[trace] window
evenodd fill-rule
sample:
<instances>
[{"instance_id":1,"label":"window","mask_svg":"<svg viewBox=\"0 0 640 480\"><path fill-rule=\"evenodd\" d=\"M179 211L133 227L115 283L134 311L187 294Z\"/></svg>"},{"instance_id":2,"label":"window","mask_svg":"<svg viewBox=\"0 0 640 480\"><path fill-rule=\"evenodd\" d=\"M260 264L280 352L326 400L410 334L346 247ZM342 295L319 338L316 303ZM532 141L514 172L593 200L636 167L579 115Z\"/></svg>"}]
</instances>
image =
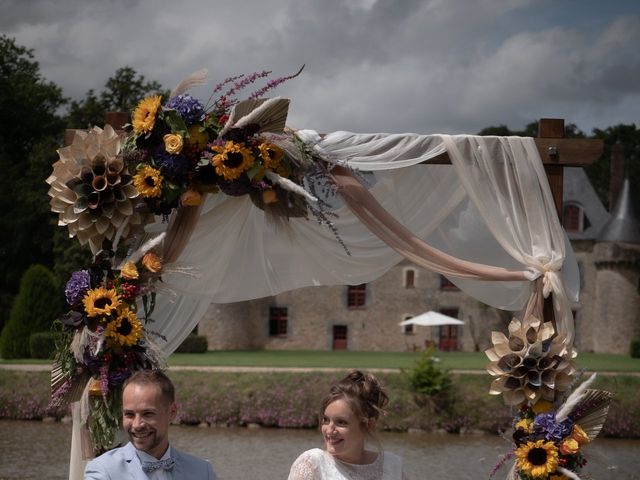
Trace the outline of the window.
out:
<instances>
[{"instance_id":1,"label":"window","mask_svg":"<svg viewBox=\"0 0 640 480\"><path fill-rule=\"evenodd\" d=\"M406 335L413 335L415 332L414 327L416 326L413 324L405 324L407 325L403 325L403 333ZM413 318L411 315L404 316L404 320L407 320Z\"/></svg>"},{"instance_id":2,"label":"window","mask_svg":"<svg viewBox=\"0 0 640 480\"><path fill-rule=\"evenodd\" d=\"M577 233L582 232L584 227L583 220L583 209L579 205L573 204L566 204L563 208L563 225L567 233Z\"/></svg>"},{"instance_id":3,"label":"window","mask_svg":"<svg viewBox=\"0 0 640 480\"><path fill-rule=\"evenodd\" d=\"M366 284L359 285L352 285L348 286L347 295L347 304L348 308L360 308L365 306L366 298Z\"/></svg>"},{"instance_id":4,"label":"window","mask_svg":"<svg viewBox=\"0 0 640 480\"><path fill-rule=\"evenodd\" d=\"M459 290L451 281L444 276L440 274L440 289L443 290L448 290L455 291Z\"/></svg>"},{"instance_id":5,"label":"window","mask_svg":"<svg viewBox=\"0 0 640 480\"><path fill-rule=\"evenodd\" d=\"M269 337L287 337L288 319L288 314L287 307L270 307L269 312Z\"/></svg>"},{"instance_id":6,"label":"window","mask_svg":"<svg viewBox=\"0 0 640 480\"><path fill-rule=\"evenodd\" d=\"M415 286L415 270L413 269L406 269L404 272L404 284L405 288L414 288Z\"/></svg>"}]
</instances>

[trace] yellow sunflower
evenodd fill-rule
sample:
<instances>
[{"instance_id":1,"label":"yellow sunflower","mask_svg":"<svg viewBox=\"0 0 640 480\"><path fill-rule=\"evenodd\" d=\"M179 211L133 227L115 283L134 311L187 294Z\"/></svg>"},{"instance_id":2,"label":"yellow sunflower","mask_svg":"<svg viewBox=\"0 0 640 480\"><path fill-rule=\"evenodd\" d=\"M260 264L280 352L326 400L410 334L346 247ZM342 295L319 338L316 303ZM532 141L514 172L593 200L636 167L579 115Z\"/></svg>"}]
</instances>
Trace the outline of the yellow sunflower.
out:
<instances>
[{"instance_id":1,"label":"yellow sunflower","mask_svg":"<svg viewBox=\"0 0 640 480\"><path fill-rule=\"evenodd\" d=\"M212 147L218 154L213 157L211 161L218 175L222 176L227 180L234 180L240 177L242 173L250 169L253 165L255 161L254 157L249 149L242 144L236 143L232 141L227 141L223 147Z\"/></svg>"},{"instance_id":2,"label":"yellow sunflower","mask_svg":"<svg viewBox=\"0 0 640 480\"><path fill-rule=\"evenodd\" d=\"M135 133L138 134L151 132L154 126L157 113L161 103L161 96L159 95L145 98L138 104L133 113L132 120L132 125Z\"/></svg>"},{"instance_id":3,"label":"yellow sunflower","mask_svg":"<svg viewBox=\"0 0 640 480\"><path fill-rule=\"evenodd\" d=\"M145 166L140 169L133 179L134 186L144 198L153 197L160 197L162 192L162 186L163 178L160 173L160 171L150 166Z\"/></svg>"},{"instance_id":4,"label":"yellow sunflower","mask_svg":"<svg viewBox=\"0 0 640 480\"><path fill-rule=\"evenodd\" d=\"M263 161L263 165L268 169L275 171L281 170L281 162L284 156L284 151L280 148L275 145L266 142L259 145L260 156Z\"/></svg>"},{"instance_id":5,"label":"yellow sunflower","mask_svg":"<svg viewBox=\"0 0 640 480\"><path fill-rule=\"evenodd\" d=\"M545 478L550 474L554 472L558 466L558 450L552 441L539 440L534 442L528 442L517 448L515 452L517 459L517 468L524 473L534 478Z\"/></svg>"},{"instance_id":6,"label":"yellow sunflower","mask_svg":"<svg viewBox=\"0 0 640 480\"><path fill-rule=\"evenodd\" d=\"M533 421L528 419L521 419L516 423L515 428L517 430L519 429L524 431L528 433L531 433L533 429Z\"/></svg>"},{"instance_id":7,"label":"yellow sunflower","mask_svg":"<svg viewBox=\"0 0 640 480\"><path fill-rule=\"evenodd\" d=\"M118 311L118 315L116 319L110 322L105 329L105 336L106 340L110 345L131 346L135 345L142 337L142 326L135 313L126 306Z\"/></svg>"},{"instance_id":8,"label":"yellow sunflower","mask_svg":"<svg viewBox=\"0 0 640 480\"><path fill-rule=\"evenodd\" d=\"M84 308L89 317L93 317L105 315L110 315L120 304L120 299L115 289L107 289L103 287L98 287L87 292L83 299Z\"/></svg>"}]
</instances>

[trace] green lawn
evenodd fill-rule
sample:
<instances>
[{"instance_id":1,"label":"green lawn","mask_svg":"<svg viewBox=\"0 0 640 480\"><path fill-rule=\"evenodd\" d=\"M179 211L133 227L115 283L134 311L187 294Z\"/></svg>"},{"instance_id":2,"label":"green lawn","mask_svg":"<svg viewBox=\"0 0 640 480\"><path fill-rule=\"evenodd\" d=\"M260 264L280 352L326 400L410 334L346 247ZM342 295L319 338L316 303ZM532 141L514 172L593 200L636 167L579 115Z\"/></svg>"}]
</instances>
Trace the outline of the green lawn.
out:
<instances>
[{"instance_id":1,"label":"green lawn","mask_svg":"<svg viewBox=\"0 0 640 480\"><path fill-rule=\"evenodd\" d=\"M244 366L297 367L368 368L410 368L421 352L365 352L343 351L292 351L236 350L234 351L211 351L204 354L174 354L169 359L169 366ZM640 359L622 355L593 354L583 353L576 358L577 368L592 371L640 372ZM468 370L483 370L489 361L483 352L436 352L436 356L441 359L444 368Z\"/></svg>"},{"instance_id":2,"label":"green lawn","mask_svg":"<svg viewBox=\"0 0 640 480\"><path fill-rule=\"evenodd\" d=\"M421 352L365 352L343 351L276 351L254 350L235 350L233 351L211 351L204 354L174 354L168 359L169 366L204 366L275 367L346 368L411 368ZM640 359L624 355L615 355L580 353L575 360L577 368L595 371L640 372ZM463 370L483 370L488 362L483 352L436 352L436 356L440 358L445 368ZM0 364L47 364L51 361L43 360L26 359L22 360L0 360Z\"/></svg>"}]
</instances>

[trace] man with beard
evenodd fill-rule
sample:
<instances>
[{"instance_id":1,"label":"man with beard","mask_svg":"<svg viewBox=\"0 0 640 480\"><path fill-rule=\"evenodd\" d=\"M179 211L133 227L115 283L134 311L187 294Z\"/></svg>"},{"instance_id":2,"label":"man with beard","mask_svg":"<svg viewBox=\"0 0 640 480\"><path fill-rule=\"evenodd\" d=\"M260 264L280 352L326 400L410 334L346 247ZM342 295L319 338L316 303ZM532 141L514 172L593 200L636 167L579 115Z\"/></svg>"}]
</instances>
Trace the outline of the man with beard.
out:
<instances>
[{"instance_id":1,"label":"man with beard","mask_svg":"<svg viewBox=\"0 0 640 480\"><path fill-rule=\"evenodd\" d=\"M215 480L216 476L210 462L179 451L170 446L168 435L169 426L177 412L174 387L170 379L160 370L144 370L136 372L128 378L123 387L123 427L130 440L127 445L109 451L89 462L85 469L85 479L95 480L129 478L139 480L164 480L197 479Z\"/></svg>"}]
</instances>

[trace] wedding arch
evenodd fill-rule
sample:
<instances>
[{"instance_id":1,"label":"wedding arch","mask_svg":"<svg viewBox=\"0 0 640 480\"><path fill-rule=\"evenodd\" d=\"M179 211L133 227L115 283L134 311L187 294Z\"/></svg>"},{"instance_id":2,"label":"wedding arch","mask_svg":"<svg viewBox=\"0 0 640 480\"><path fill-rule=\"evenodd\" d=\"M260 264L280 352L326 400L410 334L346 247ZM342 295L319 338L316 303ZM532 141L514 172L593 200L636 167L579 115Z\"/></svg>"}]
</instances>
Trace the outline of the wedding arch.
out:
<instances>
[{"instance_id":1,"label":"wedding arch","mask_svg":"<svg viewBox=\"0 0 640 480\"><path fill-rule=\"evenodd\" d=\"M313 130L289 130L284 127L289 100L278 98L237 102L217 118L219 141L208 155L223 193L205 194L191 203L184 195L176 208L161 213L170 220L147 224L127 258L114 267L118 281L129 278L124 272L153 247L162 259L162 283L152 278L154 293L153 329L164 357L172 353L200 321L210 304L250 300L308 286L366 283L376 279L404 257L424 268L455 278L459 288L480 301L501 309L521 312L509 332L516 336L531 327L542 340L555 339L552 348L560 364L539 369L543 380L519 380L518 386L508 384L513 365L500 364L507 352L513 353L512 339L494 334L492 352L486 352L494 364L492 393L504 393L507 403L533 402L569 387L574 331L570 302L578 300L579 274L571 246L558 218L562 208L562 167L588 165L599 157L603 143L591 139L564 139L564 121L545 119L539 122L539 138L462 135L363 134L341 131L321 135ZM119 159L124 138L115 131L122 123L70 135L50 178L52 209L61 215L59 220L100 256L104 239L117 243L137 224L147 223L130 204L138 193L129 188L132 175ZM222 178L225 160L241 151L230 151L234 129L246 137L261 136L261 141L246 144L262 157L262 169L246 166L253 187L260 178L262 197L250 192L226 191L234 175ZM168 152L174 145L170 142L197 137L181 113L182 103L161 107L159 98L146 105L149 114L165 121L164 143ZM73 403L74 424L72 440L70 478L82 478L82 420L86 420L87 378L74 387L86 401ZM104 201L90 196L106 190L116 192L116 214L84 214ZM136 129L134 111L134 149L148 148L154 127ZM299 213L301 204L291 198L303 198L304 206L317 213L318 222ZM289 171L277 162L275 151L294 159ZM287 178L294 167L303 167L296 183ZM337 199L318 199L321 189L337 194ZM184 86L172 92L172 98L185 97ZM140 160L137 176L150 167ZM113 184L104 188L111 168ZM76 327L81 324L77 315L70 317ZM286 208L274 211L272 203ZM271 197L264 190L278 190ZM118 115L106 118L112 124Z\"/></svg>"}]
</instances>

